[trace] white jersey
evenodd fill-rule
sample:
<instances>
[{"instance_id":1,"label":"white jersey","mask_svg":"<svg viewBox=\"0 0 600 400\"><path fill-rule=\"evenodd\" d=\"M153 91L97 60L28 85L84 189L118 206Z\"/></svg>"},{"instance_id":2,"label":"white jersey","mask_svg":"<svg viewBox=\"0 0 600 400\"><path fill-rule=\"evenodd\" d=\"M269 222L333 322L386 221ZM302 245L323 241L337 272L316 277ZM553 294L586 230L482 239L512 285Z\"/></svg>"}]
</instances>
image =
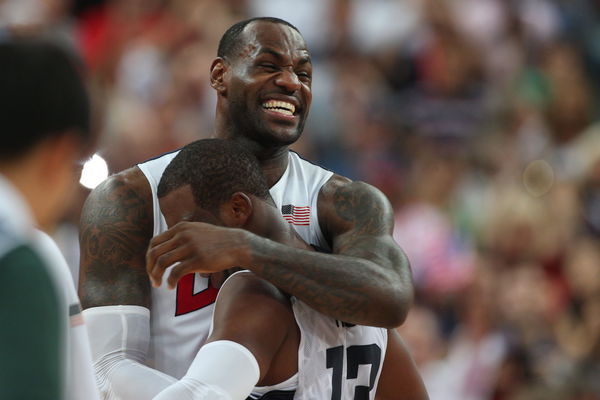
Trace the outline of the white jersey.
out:
<instances>
[{"instance_id":1,"label":"white jersey","mask_svg":"<svg viewBox=\"0 0 600 400\"><path fill-rule=\"evenodd\" d=\"M96 400L100 398L94 375L89 338L82 314L82 310L69 267L62 254L53 239L43 232L37 230L35 245L45 259L55 281L63 302L64 312L68 316L67 341L66 377L65 400Z\"/></svg>"},{"instance_id":2,"label":"white jersey","mask_svg":"<svg viewBox=\"0 0 600 400\"><path fill-rule=\"evenodd\" d=\"M299 350L298 386L294 399L299 400L323 399L346 400L374 400L387 346L387 329L347 324L319 313L297 299L292 298L294 314L302 335Z\"/></svg>"},{"instance_id":3,"label":"white jersey","mask_svg":"<svg viewBox=\"0 0 600 400\"><path fill-rule=\"evenodd\" d=\"M292 297L292 310L301 335L298 351L298 373L285 381L272 386L255 388L248 399L291 400L308 400L323 399L346 400L373 400L383 365L387 344L387 329L347 324L326 316L314 310L300 300Z\"/></svg>"},{"instance_id":4,"label":"white jersey","mask_svg":"<svg viewBox=\"0 0 600 400\"><path fill-rule=\"evenodd\" d=\"M160 288L152 288L151 337L149 361L151 366L178 379L185 374L195 355L208 336L217 290L210 285L208 278L203 278L198 274L189 274L180 280L175 290L167 290L165 280ZM290 152L288 167L280 179L270 190L272 197L283 216L297 231L306 242L324 249L329 249L318 224L317 205L318 195L321 188L331 177L334 173L302 159L295 152ZM154 217L154 236L167 230L166 222L160 210L157 194L157 187L164 170L178 152L172 152L138 165L146 177L152 190Z\"/></svg>"}]
</instances>

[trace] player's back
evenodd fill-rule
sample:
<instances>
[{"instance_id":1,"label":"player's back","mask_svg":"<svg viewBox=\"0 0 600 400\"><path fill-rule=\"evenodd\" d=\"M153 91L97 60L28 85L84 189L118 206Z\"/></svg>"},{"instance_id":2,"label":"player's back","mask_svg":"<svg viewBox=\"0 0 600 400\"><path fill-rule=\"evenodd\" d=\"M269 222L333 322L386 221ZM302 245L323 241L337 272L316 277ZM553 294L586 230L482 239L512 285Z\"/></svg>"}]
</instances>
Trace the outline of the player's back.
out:
<instances>
[{"instance_id":1,"label":"player's back","mask_svg":"<svg viewBox=\"0 0 600 400\"><path fill-rule=\"evenodd\" d=\"M248 400L318 400L322 399L349 400L373 400L382 370L384 357L388 346L388 329L346 324L321 314L294 297L290 298L266 281L249 271L239 271L230 276L222 286L216 302L211 342L234 341L246 347L254 357L262 373L258 382L262 384L269 382L269 386L256 386L252 390ZM228 371L217 371L216 375L227 374L228 378L236 381L252 374L248 369L230 365ZM194 371L209 369L211 364L206 358L196 358ZM191 376L197 380L203 380L197 376Z\"/></svg>"},{"instance_id":2,"label":"player's back","mask_svg":"<svg viewBox=\"0 0 600 400\"><path fill-rule=\"evenodd\" d=\"M299 360L298 386L294 399L298 400L321 399L346 400L361 400L374 399L387 345L387 329L347 324L321 314L312 309L304 303L296 299L292 299L292 305L296 321L301 331L301 339L298 356Z\"/></svg>"}]
</instances>

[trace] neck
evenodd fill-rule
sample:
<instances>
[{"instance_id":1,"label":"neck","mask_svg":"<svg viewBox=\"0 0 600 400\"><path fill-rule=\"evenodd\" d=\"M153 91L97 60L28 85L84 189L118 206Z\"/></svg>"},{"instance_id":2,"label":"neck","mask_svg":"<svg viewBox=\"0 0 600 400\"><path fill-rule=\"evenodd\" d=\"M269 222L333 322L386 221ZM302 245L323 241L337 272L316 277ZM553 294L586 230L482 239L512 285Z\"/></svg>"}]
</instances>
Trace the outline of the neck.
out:
<instances>
[{"instance_id":1,"label":"neck","mask_svg":"<svg viewBox=\"0 0 600 400\"><path fill-rule=\"evenodd\" d=\"M280 178L286 170L288 163L288 146L266 146L248 137L248 135L238 131L231 123L228 119L222 116L227 114L218 112L216 116L215 125L215 137L223 139L235 140L251 152L256 156L261 166L269 187L273 186Z\"/></svg>"}]
</instances>

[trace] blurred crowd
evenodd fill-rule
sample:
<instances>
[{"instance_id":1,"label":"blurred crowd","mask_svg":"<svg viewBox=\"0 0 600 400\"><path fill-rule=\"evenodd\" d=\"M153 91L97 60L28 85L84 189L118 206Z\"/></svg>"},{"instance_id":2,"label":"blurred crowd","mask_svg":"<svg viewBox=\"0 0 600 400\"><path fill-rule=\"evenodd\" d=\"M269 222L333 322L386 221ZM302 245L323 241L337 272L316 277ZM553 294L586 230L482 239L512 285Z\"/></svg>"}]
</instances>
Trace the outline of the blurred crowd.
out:
<instances>
[{"instance_id":1,"label":"blurred crowd","mask_svg":"<svg viewBox=\"0 0 600 400\"><path fill-rule=\"evenodd\" d=\"M339 173L377 186L388 196L396 212L395 238L411 259L417 294L414 308L400 331L414 355L433 400L577 400L600 399L600 123L600 0L196 0L0 0L0 35L35 33L49 36L80 56L93 95L96 129L104 133L99 151L112 173L211 134L216 96L208 83L208 73L220 36L232 23L251 16L277 16L295 24L306 38L313 57L313 106L303 138L294 147L301 155ZM77 218L87 191L83 189L57 236L77 275Z\"/></svg>"}]
</instances>

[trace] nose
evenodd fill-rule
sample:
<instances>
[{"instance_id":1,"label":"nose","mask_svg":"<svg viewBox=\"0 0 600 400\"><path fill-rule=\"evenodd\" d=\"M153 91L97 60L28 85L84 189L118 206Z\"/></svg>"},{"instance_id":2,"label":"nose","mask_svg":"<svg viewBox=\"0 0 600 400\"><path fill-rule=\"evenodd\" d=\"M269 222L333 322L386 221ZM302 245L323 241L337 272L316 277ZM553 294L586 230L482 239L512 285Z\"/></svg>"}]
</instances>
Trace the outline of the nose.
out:
<instances>
[{"instance_id":1,"label":"nose","mask_svg":"<svg viewBox=\"0 0 600 400\"><path fill-rule=\"evenodd\" d=\"M275 81L275 84L285 89L287 92L292 93L300 89L301 83L298 77L294 71L289 69L283 69L278 75Z\"/></svg>"}]
</instances>

